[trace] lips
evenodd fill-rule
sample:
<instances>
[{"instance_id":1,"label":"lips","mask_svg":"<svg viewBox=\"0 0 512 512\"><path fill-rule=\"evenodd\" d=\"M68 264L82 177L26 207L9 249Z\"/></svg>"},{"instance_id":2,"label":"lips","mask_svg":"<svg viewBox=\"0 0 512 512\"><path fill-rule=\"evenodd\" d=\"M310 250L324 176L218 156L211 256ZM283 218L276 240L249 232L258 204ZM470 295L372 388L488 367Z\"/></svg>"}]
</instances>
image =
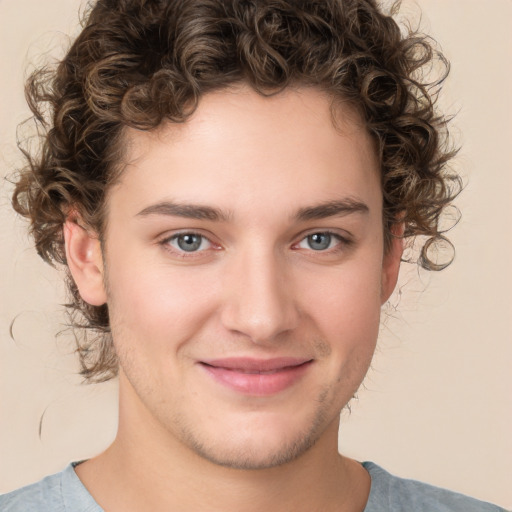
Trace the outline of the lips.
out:
<instances>
[{"instance_id":1,"label":"lips","mask_svg":"<svg viewBox=\"0 0 512 512\"><path fill-rule=\"evenodd\" d=\"M311 359L287 357L280 357L266 360L247 358L233 358L206 360L200 362L200 366L217 382L239 393L260 396L277 394L292 386L304 376L313 362Z\"/></svg>"}]
</instances>

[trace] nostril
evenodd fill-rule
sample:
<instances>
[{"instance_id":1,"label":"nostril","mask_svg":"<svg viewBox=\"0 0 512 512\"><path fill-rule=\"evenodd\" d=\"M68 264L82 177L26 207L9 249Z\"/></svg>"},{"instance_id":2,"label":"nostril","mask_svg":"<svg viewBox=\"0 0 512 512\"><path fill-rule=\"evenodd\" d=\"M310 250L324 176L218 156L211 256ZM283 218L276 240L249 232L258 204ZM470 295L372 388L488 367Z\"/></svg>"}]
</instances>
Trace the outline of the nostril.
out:
<instances>
[{"instance_id":1,"label":"nostril","mask_svg":"<svg viewBox=\"0 0 512 512\"><path fill-rule=\"evenodd\" d=\"M287 279L287 269L277 261L274 249L267 250L263 255L260 242L258 247L253 245L241 254L229 269L224 284L224 302L221 316L224 327L228 330L248 337L252 342L260 344L275 341L281 334L295 329L298 324L299 315L293 297L291 279Z\"/></svg>"}]
</instances>

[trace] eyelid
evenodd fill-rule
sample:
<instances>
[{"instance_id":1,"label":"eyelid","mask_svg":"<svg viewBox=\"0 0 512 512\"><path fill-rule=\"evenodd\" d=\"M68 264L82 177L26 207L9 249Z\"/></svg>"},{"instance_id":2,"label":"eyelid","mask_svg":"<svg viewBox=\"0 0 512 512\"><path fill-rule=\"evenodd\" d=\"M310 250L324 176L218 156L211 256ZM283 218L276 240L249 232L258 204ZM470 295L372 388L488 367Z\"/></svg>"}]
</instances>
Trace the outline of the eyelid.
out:
<instances>
[{"instance_id":1,"label":"eyelid","mask_svg":"<svg viewBox=\"0 0 512 512\"><path fill-rule=\"evenodd\" d=\"M339 246L341 246L345 248L352 245L354 241L351 235L345 232L342 234L338 231L332 229L326 228L328 229L312 229L305 232L301 234L299 239L292 244L292 248L302 249L297 246L305 240L310 236L316 234L327 234L337 239L340 242L333 247L328 249L315 251L314 249L305 249L319 254L326 253L334 252L341 249Z\"/></svg>"},{"instance_id":2,"label":"eyelid","mask_svg":"<svg viewBox=\"0 0 512 512\"><path fill-rule=\"evenodd\" d=\"M163 247L167 251L179 257L186 258L191 258L198 257L209 251L211 249L218 250L221 248L220 244L213 241L211 237L206 235L199 230L195 229L181 229L171 234L167 233L157 239L157 244ZM192 235L200 237L209 243L209 247L196 251L192 251L188 252L172 246L170 242L176 239L180 236L184 236L185 235Z\"/></svg>"},{"instance_id":3,"label":"eyelid","mask_svg":"<svg viewBox=\"0 0 512 512\"><path fill-rule=\"evenodd\" d=\"M213 236L204 234L201 230L193 229L180 229L171 233L166 233L157 239L157 244L164 247L164 249L180 257L187 258L199 257L210 250L219 250L223 247L218 243L212 240ZM316 251L313 249L304 249L319 254L327 254L350 247L355 241L350 233L344 231L341 233L337 230L330 228L323 229L318 228L314 229L309 229L298 236L290 248L295 249L302 249L297 246L308 237L314 234L329 234L340 242L333 247L329 249ZM210 245L208 248L202 250L189 252L172 247L169 242L181 235L196 235L208 241Z\"/></svg>"},{"instance_id":4,"label":"eyelid","mask_svg":"<svg viewBox=\"0 0 512 512\"><path fill-rule=\"evenodd\" d=\"M296 237L297 241L301 241L309 236L316 234L328 234L336 237L347 242L353 241L353 236L348 231L334 228L327 227L325 228L316 228L308 229L302 232Z\"/></svg>"}]
</instances>

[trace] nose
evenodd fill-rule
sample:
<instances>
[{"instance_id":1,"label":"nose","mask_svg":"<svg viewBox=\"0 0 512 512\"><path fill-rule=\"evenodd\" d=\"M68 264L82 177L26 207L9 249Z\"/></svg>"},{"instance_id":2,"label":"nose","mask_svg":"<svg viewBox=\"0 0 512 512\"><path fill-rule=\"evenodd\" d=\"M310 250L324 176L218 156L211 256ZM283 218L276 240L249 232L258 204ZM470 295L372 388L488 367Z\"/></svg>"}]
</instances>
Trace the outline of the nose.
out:
<instances>
[{"instance_id":1,"label":"nose","mask_svg":"<svg viewBox=\"0 0 512 512\"><path fill-rule=\"evenodd\" d=\"M277 259L271 250L264 254L247 254L232 262L228 271L224 274L225 280L223 284L224 300L221 318L224 328L245 336L250 339L253 343L262 345L274 343L281 334L292 331L298 325L300 314L293 292L293 284L286 269L286 263Z\"/></svg>"}]
</instances>

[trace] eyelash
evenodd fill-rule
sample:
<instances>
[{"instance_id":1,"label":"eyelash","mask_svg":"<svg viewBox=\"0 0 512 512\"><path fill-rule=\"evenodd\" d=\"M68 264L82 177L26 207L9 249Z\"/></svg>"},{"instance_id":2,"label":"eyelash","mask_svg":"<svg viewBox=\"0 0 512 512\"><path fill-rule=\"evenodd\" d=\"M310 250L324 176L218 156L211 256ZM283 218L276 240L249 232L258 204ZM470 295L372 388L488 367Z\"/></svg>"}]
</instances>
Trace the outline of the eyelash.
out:
<instances>
[{"instance_id":1,"label":"eyelash","mask_svg":"<svg viewBox=\"0 0 512 512\"><path fill-rule=\"evenodd\" d=\"M168 251L177 256L183 258L193 258L202 253L206 250L194 251L186 251L172 246L171 242L185 236L199 237L201 240L201 246L205 240L207 242L214 247L218 247L206 236L200 233L193 231L185 231L176 233L161 240L159 243L162 246Z\"/></svg>"},{"instance_id":2,"label":"eyelash","mask_svg":"<svg viewBox=\"0 0 512 512\"><path fill-rule=\"evenodd\" d=\"M162 246L168 251L182 258L192 258L197 257L202 253L206 252L207 249L192 251L186 251L172 246L170 242L177 240L181 237L189 236L201 238L201 244L205 241L217 250L221 247L211 241L208 237L200 233L193 231L184 231L166 237L157 243ZM321 231L312 231L302 236L300 240L292 245L292 249L299 250L298 246L310 237L317 235L327 235L337 240L337 242L334 247L316 250L312 248L308 249L313 253L319 254L330 254L340 252L354 244L353 240L347 237L342 236L337 232L326 230Z\"/></svg>"},{"instance_id":3,"label":"eyelash","mask_svg":"<svg viewBox=\"0 0 512 512\"><path fill-rule=\"evenodd\" d=\"M317 235L326 235L338 241L337 242L334 247L329 248L321 250L322 249L317 250L310 248L313 253L322 254L327 254L336 253L342 251L354 243L349 237L345 237L336 232L328 230L324 230L322 231L313 231L308 233L301 238L299 242L295 243L292 247L295 247L305 241L310 237Z\"/></svg>"}]
</instances>

